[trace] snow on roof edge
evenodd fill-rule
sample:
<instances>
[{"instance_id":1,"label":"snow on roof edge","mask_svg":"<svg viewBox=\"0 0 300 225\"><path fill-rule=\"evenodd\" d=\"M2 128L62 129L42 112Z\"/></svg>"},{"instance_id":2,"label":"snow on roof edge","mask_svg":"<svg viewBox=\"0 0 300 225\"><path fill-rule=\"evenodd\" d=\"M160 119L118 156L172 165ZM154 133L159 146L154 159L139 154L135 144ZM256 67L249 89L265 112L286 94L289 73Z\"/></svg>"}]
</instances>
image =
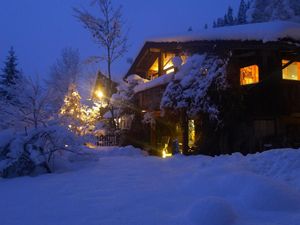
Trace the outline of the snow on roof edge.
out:
<instances>
[{"instance_id":1,"label":"snow on roof edge","mask_svg":"<svg viewBox=\"0 0 300 225\"><path fill-rule=\"evenodd\" d=\"M228 26L224 27L207 29L200 32L189 32L177 35L171 36L153 38L146 41L150 42L185 42L189 41L212 40L256 40L265 42L276 41L285 38L290 38L294 40L300 40L300 23L287 21L271 21L273 22L256 23L240 25Z\"/></svg>"}]
</instances>

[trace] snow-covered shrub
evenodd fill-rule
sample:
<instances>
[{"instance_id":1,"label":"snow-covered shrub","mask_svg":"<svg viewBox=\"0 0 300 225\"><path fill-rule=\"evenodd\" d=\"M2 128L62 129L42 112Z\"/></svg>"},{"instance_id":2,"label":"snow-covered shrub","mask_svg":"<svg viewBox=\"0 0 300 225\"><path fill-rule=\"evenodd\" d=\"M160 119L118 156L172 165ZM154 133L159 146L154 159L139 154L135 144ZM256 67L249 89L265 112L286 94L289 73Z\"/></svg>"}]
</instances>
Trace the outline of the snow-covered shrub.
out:
<instances>
[{"instance_id":1,"label":"snow-covered shrub","mask_svg":"<svg viewBox=\"0 0 300 225\"><path fill-rule=\"evenodd\" d=\"M135 87L140 84L146 83L148 80L144 79L137 75L131 75L126 78L126 82L121 83L117 88L117 93L113 95L111 99L111 103L113 106L116 113L115 114L116 118L119 118L123 116L133 116L135 107L133 100L133 97L135 93L134 90Z\"/></svg>"},{"instance_id":2,"label":"snow-covered shrub","mask_svg":"<svg viewBox=\"0 0 300 225\"><path fill-rule=\"evenodd\" d=\"M146 112L143 117L142 123L143 122L145 124L155 125L156 121L155 122L155 118L153 114L154 113L149 112Z\"/></svg>"},{"instance_id":3,"label":"snow-covered shrub","mask_svg":"<svg viewBox=\"0 0 300 225\"><path fill-rule=\"evenodd\" d=\"M178 72L175 74L175 78L167 87L164 93L161 103L161 108L164 109L168 108L175 109L186 109L188 116L194 116L200 113L207 113L212 120L218 120L219 112L219 107L212 99L212 94L211 90L222 91L227 89L228 85L226 77L226 71L228 59L222 59L218 56L204 55L193 55L187 60L186 64L182 65Z\"/></svg>"},{"instance_id":4,"label":"snow-covered shrub","mask_svg":"<svg viewBox=\"0 0 300 225\"><path fill-rule=\"evenodd\" d=\"M147 82L149 80L144 79L137 75L131 75L126 78L126 82L122 82L117 88L117 93L113 94L111 99L111 103L114 107L115 108L119 109L122 111L126 111L126 109L130 108L132 99L134 94L134 89L137 85L142 84Z\"/></svg>"},{"instance_id":5,"label":"snow-covered shrub","mask_svg":"<svg viewBox=\"0 0 300 225\"><path fill-rule=\"evenodd\" d=\"M51 165L55 155L59 152L61 155L63 151L68 151L77 152L80 140L71 132L65 128L57 125L53 125L51 126L29 130L25 133L16 133L11 130L1 132L0 137L0 177L12 177L28 175L32 175L44 172L51 172L53 169Z\"/></svg>"}]
</instances>

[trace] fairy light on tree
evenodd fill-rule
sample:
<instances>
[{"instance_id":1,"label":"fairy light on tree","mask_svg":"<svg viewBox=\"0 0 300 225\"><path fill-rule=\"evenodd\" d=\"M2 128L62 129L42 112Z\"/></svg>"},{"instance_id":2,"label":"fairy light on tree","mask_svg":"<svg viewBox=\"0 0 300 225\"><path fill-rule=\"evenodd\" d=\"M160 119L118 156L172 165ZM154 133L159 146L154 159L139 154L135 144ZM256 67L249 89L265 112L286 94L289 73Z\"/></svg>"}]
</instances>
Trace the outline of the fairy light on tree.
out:
<instances>
[{"instance_id":1,"label":"fairy light on tree","mask_svg":"<svg viewBox=\"0 0 300 225\"><path fill-rule=\"evenodd\" d=\"M68 126L68 128L77 134L78 134L82 133L80 131L83 123L82 118L82 114L81 101L80 103L81 97L77 89L75 84L71 84L68 90L68 92L64 99L64 103L60 110L60 115L62 116L63 122L64 123Z\"/></svg>"},{"instance_id":2,"label":"fairy light on tree","mask_svg":"<svg viewBox=\"0 0 300 225\"><path fill-rule=\"evenodd\" d=\"M60 114L63 122L71 131L79 135L84 135L90 133L92 133L95 128L95 124L101 119L100 111L103 105L100 101L93 101L92 106L88 106L81 103L81 97L77 89L75 84L71 84L66 95L64 99L64 103L60 110Z\"/></svg>"}]
</instances>

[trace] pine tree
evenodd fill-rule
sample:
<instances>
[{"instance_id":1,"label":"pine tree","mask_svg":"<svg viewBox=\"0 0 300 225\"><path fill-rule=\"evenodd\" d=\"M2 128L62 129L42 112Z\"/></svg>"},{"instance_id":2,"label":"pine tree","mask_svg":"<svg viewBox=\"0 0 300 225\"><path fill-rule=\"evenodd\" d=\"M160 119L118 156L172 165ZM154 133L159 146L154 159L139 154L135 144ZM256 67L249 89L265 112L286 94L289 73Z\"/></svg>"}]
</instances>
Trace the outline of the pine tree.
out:
<instances>
[{"instance_id":1,"label":"pine tree","mask_svg":"<svg viewBox=\"0 0 300 225\"><path fill-rule=\"evenodd\" d=\"M295 16L300 16L300 1L298 0L289 0L290 7L295 10L294 11Z\"/></svg>"},{"instance_id":2,"label":"pine tree","mask_svg":"<svg viewBox=\"0 0 300 225\"><path fill-rule=\"evenodd\" d=\"M215 20L213 22L213 28L216 28L217 26L217 24Z\"/></svg>"},{"instance_id":3,"label":"pine tree","mask_svg":"<svg viewBox=\"0 0 300 225\"><path fill-rule=\"evenodd\" d=\"M82 118L83 113L82 110L81 105L81 101L80 103L81 98L80 94L78 92L75 84L71 84L68 90L68 92L66 96L65 95L64 103L61 109L60 110L60 115L61 115L63 119L63 123L69 127L72 131L78 134L80 134L81 128L83 123Z\"/></svg>"},{"instance_id":4,"label":"pine tree","mask_svg":"<svg viewBox=\"0 0 300 225\"><path fill-rule=\"evenodd\" d=\"M223 22L223 26L228 26L229 25L227 13L224 15Z\"/></svg>"},{"instance_id":5,"label":"pine tree","mask_svg":"<svg viewBox=\"0 0 300 225\"><path fill-rule=\"evenodd\" d=\"M290 6L288 1L278 0L277 0L273 2L273 10L271 18L271 20L288 20L294 17L294 11Z\"/></svg>"},{"instance_id":6,"label":"pine tree","mask_svg":"<svg viewBox=\"0 0 300 225\"><path fill-rule=\"evenodd\" d=\"M255 0L254 4L253 5L253 10L254 8L252 15L252 23L256 23L269 21L272 15L273 2L273 0ZM270 7L271 5L272 7Z\"/></svg>"},{"instance_id":7,"label":"pine tree","mask_svg":"<svg viewBox=\"0 0 300 225\"><path fill-rule=\"evenodd\" d=\"M4 69L3 67L1 76L0 85L0 96L1 96L9 100L13 99L13 93L11 92L14 92L16 88L15 87L20 80L21 78L21 74L19 70L17 68L17 58L14 50L12 46L8 54L7 58L4 64L5 64Z\"/></svg>"},{"instance_id":8,"label":"pine tree","mask_svg":"<svg viewBox=\"0 0 300 225\"><path fill-rule=\"evenodd\" d=\"M241 0L239 7L237 18L237 24L245 24L246 22L246 18L247 6L244 0Z\"/></svg>"},{"instance_id":9,"label":"pine tree","mask_svg":"<svg viewBox=\"0 0 300 225\"><path fill-rule=\"evenodd\" d=\"M222 27L226 24L225 23L224 19L220 18L218 18L217 21L217 27Z\"/></svg>"},{"instance_id":10,"label":"pine tree","mask_svg":"<svg viewBox=\"0 0 300 225\"><path fill-rule=\"evenodd\" d=\"M234 25L234 22L233 11L232 7L229 6L227 11L226 18L227 25Z\"/></svg>"}]
</instances>

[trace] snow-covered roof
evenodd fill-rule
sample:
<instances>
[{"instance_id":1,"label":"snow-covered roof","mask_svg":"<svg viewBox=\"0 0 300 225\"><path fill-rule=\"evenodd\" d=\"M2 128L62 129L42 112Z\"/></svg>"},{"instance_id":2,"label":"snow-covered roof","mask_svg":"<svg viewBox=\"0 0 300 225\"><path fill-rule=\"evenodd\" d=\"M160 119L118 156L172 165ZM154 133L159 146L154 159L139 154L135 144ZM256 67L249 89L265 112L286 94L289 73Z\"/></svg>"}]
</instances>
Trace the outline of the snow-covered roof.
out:
<instances>
[{"instance_id":1,"label":"snow-covered roof","mask_svg":"<svg viewBox=\"0 0 300 225\"><path fill-rule=\"evenodd\" d=\"M153 80L143 83L140 84L135 87L134 90L135 93L150 89L155 87L163 85L168 83L172 80L173 76L173 73L169 74L166 74L159 77Z\"/></svg>"},{"instance_id":2,"label":"snow-covered roof","mask_svg":"<svg viewBox=\"0 0 300 225\"><path fill-rule=\"evenodd\" d=\"M240 40L247 41L247 40L268 42L271 41L276 41L285 38L290 38L294 40L300 40L300 23L285 21L274 21L270 22L260 23L247 24L243 25L229 26L218 28L214 28L203 30L200 32L190 32L183 34L173 36L154 38L147 41L153 42L186 42L190 41L213 40Z\"/></svg>"}]
</instances>

